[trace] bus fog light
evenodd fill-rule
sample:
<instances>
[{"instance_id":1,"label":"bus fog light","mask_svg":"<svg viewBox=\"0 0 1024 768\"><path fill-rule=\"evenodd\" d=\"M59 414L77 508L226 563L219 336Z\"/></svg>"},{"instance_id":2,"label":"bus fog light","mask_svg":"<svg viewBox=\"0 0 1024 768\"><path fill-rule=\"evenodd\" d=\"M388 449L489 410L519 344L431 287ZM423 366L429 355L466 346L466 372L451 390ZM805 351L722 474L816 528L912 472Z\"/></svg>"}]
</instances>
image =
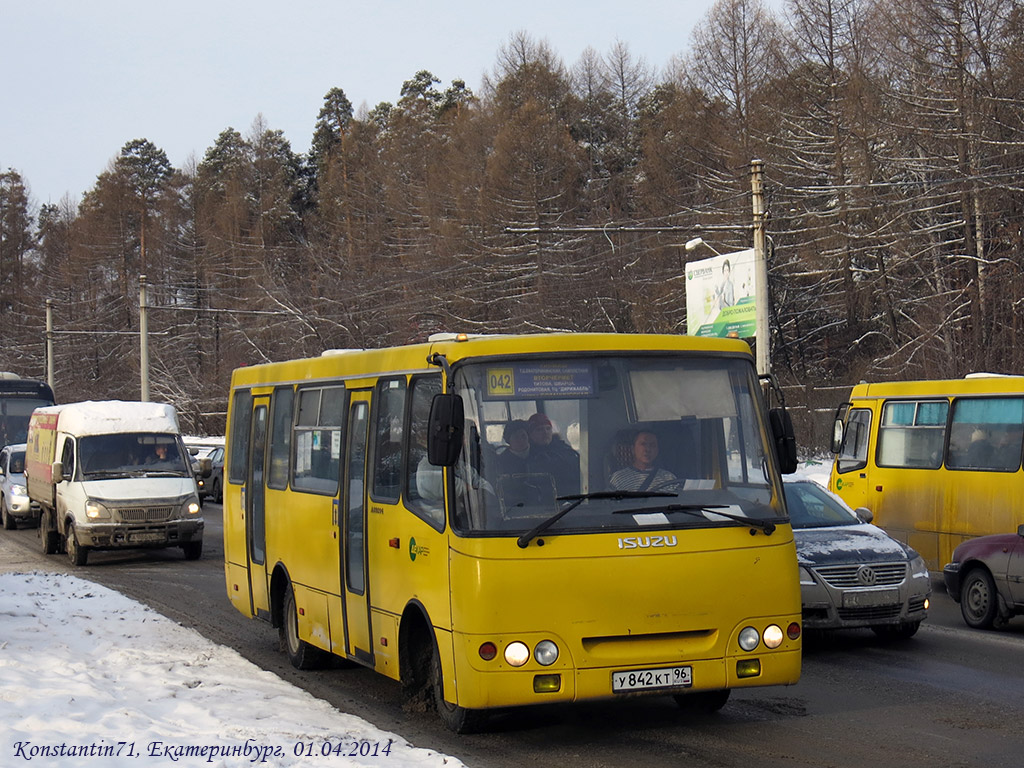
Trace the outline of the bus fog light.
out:
<instances>
[{"instance_id":1,"label":"bus fog light","mask_svg":"<svg viewBox=\"0 0 1024 768\"><path fill-rule=\"evenodd\" d=\"M779 626L772 624L766 628L763 635L763 639L766 646L771 649L778 648L782 643L784 638L784 634L782 630Z\"/></svg>"},{"instance_id":2,"label":"bus fog light","mask_svg":"<svg viewBox=\"0 0 1024 768\"><path fill-rule=\"evenodd\" d=\"M739 635L739 645L743 650L748 652L754 650L757 646L759 642L759 632L753 627L748 626L742 630Z\"/></svg>"},{"instance_id":3,"label":"bus fog light","mask_svg":"<svg viewBox=\"0 0 1024 768\"><path fill-rule=\"evenodd\" d=\"M559 653L557 645L553 642L549 640L544 640L537 645L534 651L534 658L541 666L549 666L557 660Z\"/></svg>"},{"instance_id":4,"label":"bus fog light","mask_svg":"<svg viewBox=\"0 0 1024 768\"><path fill-rule=\"evenodd\" d=\"M737 661L736 674L738 678L743 678L756 677L760 675L761 670L760 659L746 659Z\"/></svg>"},{"instance_id":5,"label":"bus fog light","mask_svg":"<svg viewBox=\"0 0 1024 768\"><path fill-rule=\"evenodd\" d=\"M506 662L514 667L520 667L524 665L529 661L530 655L528 647L522 642L517 641L510 644L505 648L504 657Z\"/></svg>"},{"instance_id":6,"label":"bus fog light","mask_svg":"<svg viewBox=\"0 0 1024 768\"><path fill-rule=\"evenodd\" d=\"M558 674L545 674L534 676L533 687L535 693L556 693L560 691L560 680L561 676Z\"/></svg>"}]
</instances>

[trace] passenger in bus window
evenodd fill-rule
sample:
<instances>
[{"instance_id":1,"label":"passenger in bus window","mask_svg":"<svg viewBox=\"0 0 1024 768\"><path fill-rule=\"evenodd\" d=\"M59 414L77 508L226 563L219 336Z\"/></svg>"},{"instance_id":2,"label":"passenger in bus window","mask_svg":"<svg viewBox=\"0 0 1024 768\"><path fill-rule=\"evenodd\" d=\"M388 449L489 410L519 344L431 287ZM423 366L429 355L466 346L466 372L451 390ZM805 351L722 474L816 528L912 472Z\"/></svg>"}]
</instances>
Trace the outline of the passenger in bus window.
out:
<instances>
[{"instance_id":1,"label":"passenger in bus window","mask_svg":"<svg viewBox=\"0 0 1024 768\"><path fill-rule=\"evenodd\" d=\"M536 413L528 418L530 446L530 464L552 475L555 479L558 494L565 495L578 493L580 488L580 462L578 453L555 432L551 421L544 413Z\"/></svg>"},{"instance_id":2,"label":"passenger in bus window","mask_svg":"<svg viewBox=\"0 0 1024 768\"><path fill-rule=\"evenodd\" d=\"M638 491L655 490L668 484L672 484L677 478L672 472L656 466L659 450L657 435L649 431L640 431L635 436L632 446L632 464L615 472L610 479L610 487L615 490Z\"/></svg>"},{"instance_id":3,"label":"passenger in bus window","mask_svg":"<svg viewBox=\"0 0 1024 768\"><path fill-rule=\"evenodd\" d=\"M968 467L991 467L993 458L993 450L988 434L984 429L976 428L971 435L970 443L967 450L966 463Z\"/></svg>"},{"instance_id":4,"label":"passenger in bus window","mask_svg":"<svg viewBox=\"0 0 1024 768\"><path fill-rule=\"evenodd\" d=\"M507 423L503 430L503 437L506 447L497 454L498 475L511 475L526 474L529 470L530 450L531 446L529 434L528 423L524 420L512 420Z\"/></svg>"}]
</instances>

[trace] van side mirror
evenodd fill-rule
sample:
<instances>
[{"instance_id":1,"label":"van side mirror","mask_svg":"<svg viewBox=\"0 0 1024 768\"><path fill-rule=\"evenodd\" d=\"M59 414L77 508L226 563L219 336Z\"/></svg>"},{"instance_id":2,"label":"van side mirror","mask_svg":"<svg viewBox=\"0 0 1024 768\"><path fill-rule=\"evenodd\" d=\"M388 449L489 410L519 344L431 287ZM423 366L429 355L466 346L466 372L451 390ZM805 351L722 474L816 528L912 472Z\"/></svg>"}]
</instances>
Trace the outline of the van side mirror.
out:
<instances>
[{"instance_id":1,"label":"van side mirror","mask_svg":"<svg viewBox=\"0 0 1024 768\"><path fill-rule=\"evenodd\" d=\"M60 461L54 461L51 466L51 474L52 482L57 483L70 479L70 476L65 476L63 463Z\"/></svg>"},{"instance_id":2,"label":"van side mirror","mask_svg":"<svg viewBox=\"0 0 1024 768\"><path fill-rule=\"evenodd\" d=\"M205 457L198 460L198 475L202 478L208 478L212 473L212 461L209 457Z\"/></svg>"},{"instance_id":3,"label":"van side mirror","mask_svg":"<svg viewBox=\"0 0 1024 768\"><path fill-rule=\"evenodd\" d=\"M431 407L428 424L428 440L427 444L428 462L434 466L455 466L462 445L464 426L464 408L462 398L458 395L442 393L434 396Z\"/></svg>"},{"instance_id":4,"label":"van side mirror","mask_svg":"<svg viewBox=\"0 0 1024 768\"><path fill-rule=\"evenodd\" d=\"M790 415L785 408L774 408L769 411L769 421L776 453L780 469L783 474L793 474L797 468L797 449L794 431Z\"/></svg>"}]
</instances>

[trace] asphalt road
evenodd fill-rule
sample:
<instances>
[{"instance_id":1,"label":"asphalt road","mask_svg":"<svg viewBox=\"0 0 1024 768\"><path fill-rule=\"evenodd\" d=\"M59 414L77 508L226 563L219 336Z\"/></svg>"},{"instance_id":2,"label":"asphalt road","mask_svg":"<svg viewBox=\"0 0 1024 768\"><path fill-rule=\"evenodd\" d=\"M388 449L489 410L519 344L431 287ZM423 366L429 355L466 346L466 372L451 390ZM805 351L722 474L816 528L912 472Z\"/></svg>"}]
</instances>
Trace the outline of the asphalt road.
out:
<instances>
[{"instance_id":1,"label":"asphalt road","mask_svg":"<svg viewBox=\"0 0 1024 768\"><path fill-rule=\"evenodd\" d=\"M869 766L1018 768L1024 747L1024 616L1013 620L1005 631L972 631L962 623L957 605L936 585L930 617L913 640L886 645L867 630L806 637L802 680L793 687L736 691L724 709L715 715L688 715L666 697L523 709L495 716L490 732L461 737L447 732L432 713L405 704L399 684L364 669L339 666L329 670L301 672L292 668L278 648L276 631L264 623L242 617L225 598L220 506L207 504L204 556L200 561L186 562L178 550L91 554L88 566L74 569L64 556L42 556L35 530L0 531L0 555L10 569L71 572L129 595L316 695L387 730L399 733L415 745L455 755L469 766L676 766L862 768Z\"/></svg>"}]
</instances>

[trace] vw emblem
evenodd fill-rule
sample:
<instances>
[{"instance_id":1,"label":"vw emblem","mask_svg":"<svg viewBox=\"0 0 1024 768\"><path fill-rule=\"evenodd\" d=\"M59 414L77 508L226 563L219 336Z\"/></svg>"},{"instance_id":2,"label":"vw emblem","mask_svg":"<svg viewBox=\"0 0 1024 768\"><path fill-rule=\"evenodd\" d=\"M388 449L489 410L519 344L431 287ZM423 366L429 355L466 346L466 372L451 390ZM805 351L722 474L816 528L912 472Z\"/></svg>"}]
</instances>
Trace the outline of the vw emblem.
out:
<instances>
[{"instance_id":1,"label":"vw emblem","mask_svg":"<svg viewBox=\"0 0 1024 768\"><path fill-rule=\"evenodd\" d=\"M862 585L867 586L871 586L875 584L877 580L876 572L870 566L864 565L859 568L856 575L857 581Z\"/></svg>"}]
</instances>

